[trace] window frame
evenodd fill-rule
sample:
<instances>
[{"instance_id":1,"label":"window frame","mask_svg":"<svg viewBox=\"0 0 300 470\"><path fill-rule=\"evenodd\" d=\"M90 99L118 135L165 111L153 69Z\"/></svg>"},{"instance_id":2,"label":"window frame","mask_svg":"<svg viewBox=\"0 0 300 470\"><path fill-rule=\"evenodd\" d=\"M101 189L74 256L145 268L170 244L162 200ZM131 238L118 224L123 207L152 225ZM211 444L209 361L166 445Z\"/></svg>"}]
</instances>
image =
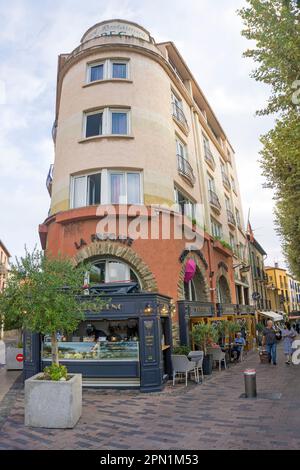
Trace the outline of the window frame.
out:
<instances>
[{"instance_id":1,"label":"window frame","mask_svg":"<svg viewBox=\"0 0 300 470\"><path fill-rule=\"evenodd\" d=\"M113 170L108 170L107 175L107 189L108 204L113 204L117 205L119 204L123 205L128 205L128 186L127 175L130 174L138 174L139 176L139 185L140 195L139 199L140 199L139 203L130 203L130 205L142 205L144 204L143 187L143 179L142 177L143 173L142 171L138 171L132 170L134 171L126 170L127 171L122 170L112 169ZM111 175L113 174L121 174L125 176L124 181L125 179L125 196L126 202L120 203L114 203L112 202L111 185Z\"/></svg>"},{"instance_id":2,"label":"window frame","mask_svg":"<svg viewBox=\"0 0 300 470\"><path fill-rule=\"evenodd\" d=\"M108 62L104 59L93 63L89 63L87 64L86 83L90 83L101 82L106 79L107 73L107 66L106 62ZM103 79L91 80L91 76L92 68L94 67L101 66L99 65L103 65Z\"/></svg>"},{"instance_id":3,"label":"window frame","mask_svg":"<svg viewBox=\"0 0 300 470\"><path fill-rule=\"evenodd\" d=\"M75 175L71 175L70 194L70 204L69 204L71 209L78 209L84 207L90 207L94 205L100 205L103 203L102 200L102 184L103 186L102 178L103 172L98 170L90 173ZM96 204L91 205L87 204L88 200L88 177L96 174L100 174L100 202ZM85 205L76 207L74 206L75 194L75 180L81 178L85 178Z\"/></svg>"},{"instance_id":4,"label":"window frame","mask_svg":"<svg viewBox=\"0 0 300 470\"><path fill-rule=\"evenodd\" d=\"M108 111L108 126L107 131L108 129L108 135L119 136L126 136L130 135L131 125L130 112L131 110L127 108L112 108L110 107L105 109L109 110ZM113 134L112 130L113 124L113 119L112 117L113 113L126 114L126 121L127 133L125 134Z\"/></svg>"},{"instance_id":5,"label":"window frame","mask_svg":"<svg viewBox=\"0 0 300 470\"><path fill-rule=\"evenodd\" d=\"M217 220L212 217L211 218L211 225L212 233L213 237L218 238L222 238L223 236L223 228L222 224L217 221ZM217 227L218 227L219 234L216 235L214 232L214 226Z\"/></svg>"},{"instance_id":6,"label":"window frame","mask_svg":"<svg viewBox=\"0 0 300 470\"><path fill-rule=\"evenodd\" d=\"M96 110L84 112L83 127L83 138L88 139L89 139L105 135L105 127L106 119L105 112L105 108L100 108ZM87 126L88 116L94 115L97 114L102 114L102 133L100 134L101 133L91 136L86 137L87 131Z\"/></svg>"},{"instance_id":7,"label":"window frame","mask_svg":"<svg viewBox=\"0 0 300 470\"><path fill-rule=\"evenodd\" d=\"M108 79L117 80L128 80L130 75L129 74L129 59L121 59L115 58L117 59L108 59ZM113 65L116 64L121 64L126 66L126 74L125 78L119 77L114 77L113 74Z\"/></svg>"},{"instance_id":8,"label":"window frame","mask_svg":"<svg viewBox=\"0 0 300 470\"><path fill-rule=\"evenodd\" d=\"M96 83L98 82L100 83L107 80L130 80L130 58L106 58L98 60L94 62L88 62L86 70L86 76L85 80L86 84ZM124 78L113 77L113 64L115 63L122 64L126 65L126 77ZM103 65L103 78L96 80L91 80L91 69L99 65Z\"/></svg>"}]
</instances>

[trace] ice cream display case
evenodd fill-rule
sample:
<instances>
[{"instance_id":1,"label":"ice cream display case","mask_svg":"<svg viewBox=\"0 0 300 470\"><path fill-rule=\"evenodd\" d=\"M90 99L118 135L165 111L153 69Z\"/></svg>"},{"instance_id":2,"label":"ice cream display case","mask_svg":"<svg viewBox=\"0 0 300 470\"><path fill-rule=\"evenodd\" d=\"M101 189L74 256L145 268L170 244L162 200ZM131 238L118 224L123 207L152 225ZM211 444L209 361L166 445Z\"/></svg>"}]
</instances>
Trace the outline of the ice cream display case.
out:
<instances>
[{"instance_id":1,"label":"ice cream display case","mask_svg":"<svg viewBox=\"0 0 300 470\"><path fill-rule=\"evenodd\" d=\"M124 341L112 342L106 341L90 342L58 342L59 359L63 361L122 361L139 361L139 345L138 341ZM42 346L42 360L44 361L51 360L51 342L44 342Z\"/></svg>"}]
</instances>

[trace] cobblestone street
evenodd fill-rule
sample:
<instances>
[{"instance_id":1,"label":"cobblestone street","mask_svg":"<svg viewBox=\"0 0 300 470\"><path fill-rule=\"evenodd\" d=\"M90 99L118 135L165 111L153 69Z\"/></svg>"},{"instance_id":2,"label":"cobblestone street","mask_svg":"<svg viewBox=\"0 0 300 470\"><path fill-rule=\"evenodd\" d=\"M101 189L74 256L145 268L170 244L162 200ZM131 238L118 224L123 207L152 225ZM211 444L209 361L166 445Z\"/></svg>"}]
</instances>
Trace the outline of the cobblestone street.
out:
<instances>
[{"instance_id":1,"label":"cobblestone street","mask_svg":"<svg viewBox=\"0 0 300 470\"><path fill-rule=\"evenodd\" d=\"M300 449L300 366L285 366L281 349L279 348L279 362L277 366L260 364L256 353L250 353L243 363L231 366L227 371L215 372L210 379L206 379L203 385L195 385L191 381L186 389L181 383L174 387L170 385L160 394L141 394L135 391L107 391L91 389L83 391L83 416L74 430L53 430L28 428L24 427L23 398L22 385L17 381L0 404L0 449L121 449L252 449ZM256 399L246 399L240 397L244 390L243 371L246 367L255 367L257 371L257 388L261 396Z\"/></svg>"}]
</instances>

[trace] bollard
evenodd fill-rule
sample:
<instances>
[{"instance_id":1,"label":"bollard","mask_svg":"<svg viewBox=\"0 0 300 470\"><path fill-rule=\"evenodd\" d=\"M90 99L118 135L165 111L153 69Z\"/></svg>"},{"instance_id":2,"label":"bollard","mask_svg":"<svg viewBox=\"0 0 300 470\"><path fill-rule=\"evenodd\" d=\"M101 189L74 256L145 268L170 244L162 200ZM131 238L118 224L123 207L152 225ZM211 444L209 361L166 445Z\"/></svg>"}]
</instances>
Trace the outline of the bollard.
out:
<instances>
[{"instance_id":1,"label":"bollard","mask_svg":"<svg viewBox=\"0 0 300 470\"><path fill-rule=\"evenodd\" d=\"M253 369L248 369L244 371L245 390L245 394L246 398L253 398L257 396L256 385L256 371Z\"/></svg>"}]
</instances>

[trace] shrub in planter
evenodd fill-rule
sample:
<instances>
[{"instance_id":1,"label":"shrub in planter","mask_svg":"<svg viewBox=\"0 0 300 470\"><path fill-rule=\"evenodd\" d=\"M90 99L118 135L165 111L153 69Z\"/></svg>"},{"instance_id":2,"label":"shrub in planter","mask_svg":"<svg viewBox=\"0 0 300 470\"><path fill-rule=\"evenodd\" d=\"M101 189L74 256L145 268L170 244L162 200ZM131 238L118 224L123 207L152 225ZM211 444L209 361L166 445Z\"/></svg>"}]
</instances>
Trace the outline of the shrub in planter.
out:
<instances>
[{"instance_id":1,"label":"shrub in planter","mask_svg":"<svg viewBox=\"0 0 300 470\"><path fill-rule=\"evenodd\" d=\"M204 352L203 367L203 371L205 375L209 375L212 373L213 361L213 357L211 354L207 354L207 349L210 345L218 340L218 333L217 328L213 325L202 322L197 324L193 326L192 332L192 336L194 343L198 348Z\"/></svg>"},{"instance_id":2,"label":"shrub in planter","mask_svg":"<svg viewBox=\"0 0 300 470\"><path fill-rule=\"evenodd\" d=\"M69 427L75 425L81 414L81 374L69 376L65 367L59 365L57 332L68 334L72 333L84 317L84 310L99 311L104 306L104 302L101 298L85 296L83 301L80 296L83 292L83 281L90 266L82 265L75 268L70 259L58 257L46 256L41 252L35 249L32 254L26 251L25 256L12 265L6 288L0 296L0 313L5 312L5 318L12 322L17 321L23 329L51 336L52 365L42 373L25 381L25 424L34 426L51 427ZM45 414L45 407L49 412Z\"/></svg>"}]
</instances>

